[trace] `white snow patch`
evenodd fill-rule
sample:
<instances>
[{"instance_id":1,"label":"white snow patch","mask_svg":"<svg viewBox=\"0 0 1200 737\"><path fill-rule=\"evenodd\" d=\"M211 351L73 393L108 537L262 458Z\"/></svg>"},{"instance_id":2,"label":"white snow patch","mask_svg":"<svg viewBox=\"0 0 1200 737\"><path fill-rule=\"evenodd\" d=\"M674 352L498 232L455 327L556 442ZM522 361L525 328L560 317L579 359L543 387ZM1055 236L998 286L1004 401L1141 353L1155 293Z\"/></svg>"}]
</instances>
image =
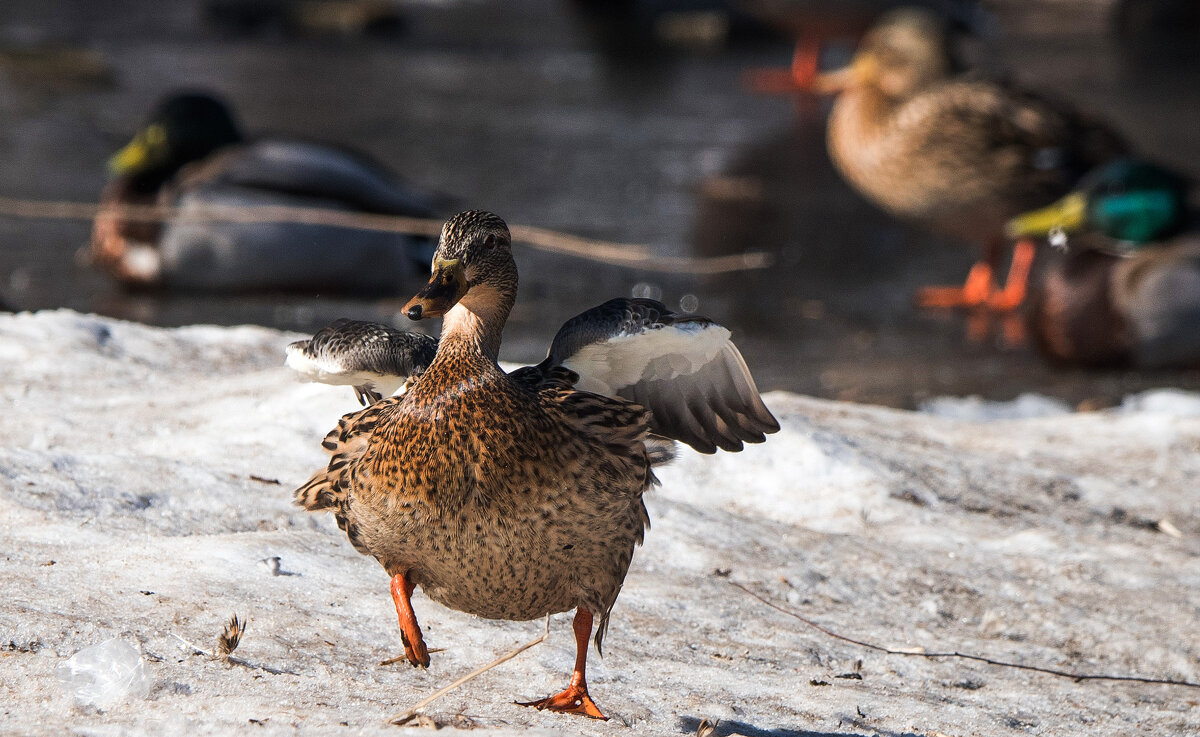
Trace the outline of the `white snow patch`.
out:
<instances>
[{"instance_id":1,"label":"white snow patch","mask_svg":"<svg viewBox=\"0 0 1200 737\"><path fill-rule=\"evenodd\" d=\"M542 697L564 687L574 655L568 615L553 616L551 639L440 699L427 710L439 723L489 734L640 734L692 734L703 717L723 719L719 734L1076 734L1108 736L1200 734L1200 714L1186 706L1190 691L1172 686L1082 682L964 662L886 656L822 635L729 585L735 582L842 634L881 644L957 650L1058 668L1200 680L1200 498L1200 400L1161 391L1130 400L1119 410L1074 414L1037 401L940 417L773 393L765 397L784 429L741 453L703 456L684 449L646 500L653 522L613 612L604 658L589 657L591 695L614 720L600 723L522 709L511 702ZM285 344L300 337L255 327L159 329L66 311L0 316L0 607L0 734L425 734L385 725L384 719L540 632L540 622L490 622L440 607L417 592L414 605L434 654L430 671L376 664L401 649L386 575L376 563L356 553L328 515L309 515L291 504L291 490L327 461L319 440L357 402L342 388L296 383L281 364ZM55 668L77 652L114 638L137 645L150 686L148 698L97 708L78 705L55 677ZM234 612L249 621L233 667L190 652L177 637L208 649ZM1164 519L1181 537L1158 531Z\"/></svg>"},{"instance_id":2,"label":"white snow patch","mask_svg":"<svg viewBox=\"0 0 1200 737\"><path fill-rule=\"evenodd\" d=\"M978 396L960 397L940 396L923 401L919 407L920 411L931 415L965 421L982 422L1001 420L1027 419L1059 416L1072 413L1072 408L1066 403L1058 399L1030 393L1025 393L1010 401L993 401L985 400Z\"/></svg>"},{"instance_id":3,"label":"white snow patch","mask_svg":"<svg viewBox=\"0 0 1200 737\"><path fill-rule=\"evenodd\" d=\"M1171 389L1156 389L1125 397L1118 411L1129 414L1143 413L1181 418L1189 418L1200 417L1200 394Z\"/></svg>"}]
</instances>

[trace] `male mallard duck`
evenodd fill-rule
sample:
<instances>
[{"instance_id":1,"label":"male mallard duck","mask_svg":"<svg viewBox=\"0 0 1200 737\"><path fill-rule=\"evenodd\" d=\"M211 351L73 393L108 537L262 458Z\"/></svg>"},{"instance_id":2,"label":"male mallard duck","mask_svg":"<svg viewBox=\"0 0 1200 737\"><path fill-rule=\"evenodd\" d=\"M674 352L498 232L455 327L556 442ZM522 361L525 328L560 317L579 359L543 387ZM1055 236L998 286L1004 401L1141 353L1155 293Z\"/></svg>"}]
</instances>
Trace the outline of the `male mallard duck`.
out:
<instances>
[{"instance_id":1,"label":"male mallard duck","mask_svg":"<svg viewBox=\"0 0 1200 737\"><path fill-rule=\"evenodd\" d=\"M1111 248L1122 253L1131 253L1183 231L1190 223L1189 196L1192 184L1186 177L1150 162L1129 158L1122 158L1098 168L1081 179L1076 189L1049 206L1014 217L1005 228L1011 238L1038 237L1060 232L1064 235L1081 232L1099 233L1109 239Z\"/></svg>"},{"instance_id":2,"label":"male mallard duck","mask_svg":"<svg viewBox=\"0 0 1200 737\"><path fill-rule=\"evenodd\" d=\"M613 302L567 322L544 362L506 374L497 364L501 332L516 297L517 275L507 224L491 213L470 210L446 222L435 253L431 280L404 308L411 320L444 317L436 355L424 372L408 379L406 392L344 417L323 443L334 454L328 466L296 491L296 502L310 510L331 510L356 549L377 559L389 574L407 660L428 667L429 655L409 599L416 585L445 606L488 618L526 620L573 609L577 656L570 684L562 693L524 705L605 719L588 694L585 673L588 640L597 616L596 646L599 650L612 608L648 520L642 496L654 481L647 442L651 433L682 440L711 453L717 446L735 450L778 429L726 329L702 318L677 318L647 302Z\"/></svg>"},{"instance_id":3,"label":"male mallard duck","mask_svg":"<svg viewBox=\"0 0 1200 737\"><path fill-rule=\"evenodd\" d=\"M361 404L367 406L395 393L411 375L424 370L433 360L437 345L437 340L424 334L397 330L377 323L340 319L320 330L310 339L293 342L286 347L286 365L296 371L305 379L328 384L352 386Z\"/></svg>"},{"instance_id":4,"label":"male mallard duck","mask_svg":"<svg viewBox=\"0 0 1200 737\"><path fill-rule=\"evenodd\" d=\"M1189 183L1182 176L1148 163L1121 159L1098 170L1081 181L1080 188L1047 208L1018 216L1009 223L1009 232L1018 238L1071 233L1066 253L1056 256L1042 271L1029 314L1029 328L1035 344L1048 357L1057 362L1089 366L1200 367L1200 236L1188 206Z\"/></svg>"},{"instance_id":5,"label":"male mallard duck","mask_svg":"<svg viewBox=\"0 0 1200 737\"><path fill-rule=\"evenodd\" d=\"M391 289L410 272L419 242L406 235L311 224L272 222L236 223L189 220L187 216L212 206L254 207L283 206L426 217L433 211L431 199L408 188L380 166L360 156L322 144L274 139L245 140L226 105L207 94L178 94L160 103L141 132L109 161L116 178L104 189L102 205L174 205L184 212L178 219L160 224L131 222L114 210L102 211L95 219L90 250L93 260L124 283L219 291L314 288L377 291Z\"/></svg>"},{"instance_id":6,"label":"male mallard duck","mask_svg":"<svg viewBox=\"0 0 1200 737\"><path fill-rule=\"evenodd\" d=\"M1087 170L1124 152L1125 144L1108 129L1089 122L1072 110L987 79L952 76L945 34L939 18L924 12L904 9L887 15L868 33L849 67L819 78L824 90L840 91L828 124L828 146L835 164L848 181L874 203L898 217L915 220L946 235L985 243L985 258L975 265L962 288L925 288L917 298L928 306L989 305L996 309L1012 309L1022 301L1034 248L1025 240L1016 246L1006 289L996 290L993 273L1005 243L1004 226L1008 218L1059 199Z\"/></svg>"}]
</instances>

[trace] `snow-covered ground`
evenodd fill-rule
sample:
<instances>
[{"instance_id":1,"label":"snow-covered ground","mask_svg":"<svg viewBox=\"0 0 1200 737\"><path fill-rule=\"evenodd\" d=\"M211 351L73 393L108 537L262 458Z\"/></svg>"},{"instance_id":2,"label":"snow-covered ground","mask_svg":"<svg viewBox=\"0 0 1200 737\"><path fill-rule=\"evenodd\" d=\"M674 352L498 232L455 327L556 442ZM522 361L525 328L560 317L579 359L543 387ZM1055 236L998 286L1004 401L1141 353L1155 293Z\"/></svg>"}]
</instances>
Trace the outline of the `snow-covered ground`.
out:
<instances>
[{"instance_id":1,"label":"snow-covered ground","mask_svg":"<svg viewBox=\"0 0 1200 737\"><path fill-rule=\"evenodd\" d=\"M552 618L550 639L449 694L425 710L439 724L513 734L693 734L700 719L721 719L717 735L1200 735L1200 688L1070 679L958 660L883 654L828 637L754 599L736 583L844 635L891 647L954 650L1067 670L1200 681L1200 400L1165 391L1132 399L1119 410L1075 415L1047 401L1024 400L1024 409L947 400L918 414L774 393L766 397L784 428L761 447L709 457L683 452L648 500L653 524L614 611L604 658L588 663L592 695L612 719L608 724L533 711L512 704L558 691L565 685L573 655L568 614ZM541 623L490 622L441 608L418 593L413 602L434 652L431 670L377 664L400 650L385 572L351 548L330 518L305 514L290 504L290 491L325 461L318 440L355 402L349 389L297 383L282 365L282 347L295 336L255 327L158 329L69 312L0 317L0 734L401 734L384 721L466 672L539 634ZM104 709L79 704L55 671L73 653L116 637L140 650L149 690ZM234 612L249 620L234 666L195 653L180 638L208 650Z\"/></svg>"}]
</instances>

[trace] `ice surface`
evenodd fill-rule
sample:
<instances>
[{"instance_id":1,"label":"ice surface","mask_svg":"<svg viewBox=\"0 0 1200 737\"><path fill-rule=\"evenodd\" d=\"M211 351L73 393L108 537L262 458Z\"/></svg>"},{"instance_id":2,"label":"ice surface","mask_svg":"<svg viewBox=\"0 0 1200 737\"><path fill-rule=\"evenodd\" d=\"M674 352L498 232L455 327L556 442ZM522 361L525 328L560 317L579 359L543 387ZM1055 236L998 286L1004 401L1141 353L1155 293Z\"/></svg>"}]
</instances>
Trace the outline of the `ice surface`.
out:
<instances>
[{"instance_id":1,"label":"ice surface","mask_svg":"<svg viewBox=\"0 0 1200 737\"><path fill-rule=\"evenodd\" d=\"M146 698L149 693L149 681L145 673L144 662L137 647L118 638L112 638L99 644L85 648L58 665L56 671L58 679L80 704L106 710L127 699Z\"/></svg>"},{"instance_id":2,"label":"ice surface","mask_svg":"<svg viewBox=\"0 0 1200 737\"><path fill-rule=\"evenodd\" d=\"M1135 683L1082 682L957 660L889 656L822 635L734 588L738 583L839 633L888 646L957 650L1058 668L1200 681L1200 422L1200 397L1155 392L1110 411L978 422L772 393L766 397L784 429L741 454L682 453L647 500L653 522L613 613L604 657L588 661L592 695L613 720L602 724L513 706L563 688L573 656L568 614L552 617L550 639L444 697L426 710L437 723L496 734L692 734L701 718L722 719L717 735L1174 735L1200 734L1196 689ZM357 402L345 388L298 383L282 365L283 347L297 336L254 327L158 329L70 312L0 315L0 710L0 734L403 734L384 719L539 633L540 623L491 622L442 608L418 593L413 602L434 652L431 670L377 664L401 649L386 576L376 563L355 553L329 516L306 514L290 504L290 491L326 461L318 440ZM149 695L98 710L80 706L55 678L56 667L78 652L116 637L141 651ZM234 612L249 621L232 665L195 652L211 649Z\"/></svg>"}]
</instances>

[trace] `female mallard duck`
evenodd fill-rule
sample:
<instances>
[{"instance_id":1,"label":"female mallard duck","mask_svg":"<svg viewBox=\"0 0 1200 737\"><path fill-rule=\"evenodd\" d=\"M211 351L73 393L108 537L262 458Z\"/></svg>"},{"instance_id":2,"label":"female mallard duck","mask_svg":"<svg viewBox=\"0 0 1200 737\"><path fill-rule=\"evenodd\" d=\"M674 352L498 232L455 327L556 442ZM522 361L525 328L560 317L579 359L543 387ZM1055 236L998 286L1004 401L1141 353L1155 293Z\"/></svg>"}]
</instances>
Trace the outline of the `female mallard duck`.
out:
<instances>
[{"instance_id":1,"label":"female mallard duck","mask_svg":"<svg viewBox=\"0 0 1200 737\"><path fill-rule=\"evenodd\" d=\"M91 245L92 260L127 285L222 291L265 289L322 289L389 290L412 271L420 241L406 235L311 224L275 222L213 222L203 219L203 209L213 207L296 207L426 217L433 211L431 199L406 187L380 166L359 156L326 145L273 139L245 141L227 106L207 94L179 94L162 102L136 137L109 162L116 176L102 194L102 205L173 205L181 211L176 219L160 224L131 221L115 209L101 210L94 222Z\"/></svg>"},{"instance_id":2,"label":"female mallard duck","mask_svg":"<svg viewBox=\"0 0 1200 737\"><path fill-rule=\"evenodd\" d=\"M1151 164L1121 159L1086 177L1079 189L1048 208L1018 216L1008 226L1015 238L1071 234L1067 252L1057 256L1042 270L1029 313L1029 330L1037 347L1052 361L1085 366L1200 367L1200 236L1188 207L1189 184L1183 177Z\"/></svg>"},{"instance_id":3,"label":"female mallard duck","mask_svg":"<svg viewBox=\"0 0 1200 737\"><path fill-rule=\"evenodd\" d=\"M608 303L565 324L544 362L506 374L497 364L501 332L516 296L517 274L505 221L490 213L471 210L446 222L435 254L431 280L404 308L410 319L445 318L434 361L407 384L406 392L344 417L323 443L334 454L328 466L296 491L297 502L309 510L331 510L357 550L378 559L389 575L407 660L426 667L430 658L409 599L416 586L447 607L489 618L519 620L575 609L576 662L570 684L562 693L524 705L605 719L588 694L585 673L588 640L597 616L596 646L600 648L611 610L648 520L642 496L654 481L647 442L650 433L683 440L711 452L717 446L736 450L778 429L726 329L700 318L676 318L643 302Z\"/></svg>"},{"instance_id":4,"label":"female mallard duck","mask_svg":"<svg viewBox=\"0 0 1200 737\"><path fill-rule=\"evenodd\" d=\"M820 77L819 85L827 91L840 91L828 123L828 146L835 165L852 185L878 206L899 217L915 220L948 236L985 243L985 258L973 267L963 288L924 288L917 297L926 306L988 305L996 309L1012 309L1021 303L1034 250L1031 242L1017 243L1006 289L995 288L994 270L1005 244L1004 225L1011 217L1059 198L1089 169L1122 153L1126 147L1115 134L1066 108L995 82L971 77L953 77L945 33L938 17L911 9L888 14L865 37L849 68Z\"/></svg>"}]
</instances>

